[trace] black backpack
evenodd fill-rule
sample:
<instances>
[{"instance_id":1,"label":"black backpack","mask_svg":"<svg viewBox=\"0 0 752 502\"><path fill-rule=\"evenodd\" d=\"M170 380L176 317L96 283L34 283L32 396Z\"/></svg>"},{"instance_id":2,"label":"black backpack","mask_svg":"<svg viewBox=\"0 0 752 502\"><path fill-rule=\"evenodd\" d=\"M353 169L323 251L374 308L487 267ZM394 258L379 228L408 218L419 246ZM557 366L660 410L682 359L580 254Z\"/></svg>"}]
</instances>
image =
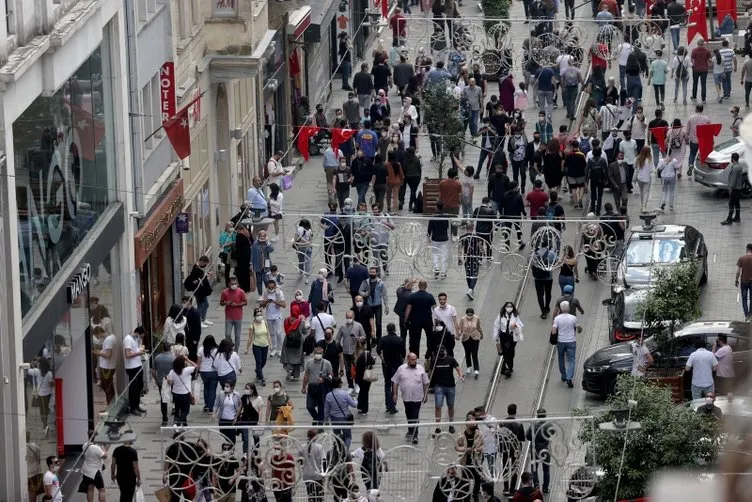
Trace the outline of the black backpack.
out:
<instances>
[{"instance_id":1,"label":"black backpack","mask_svg":"<svg viewBox=\"0 0 752 502\"><path fill-rule=\"evenodd\" d=\"M363 479L369 479L371 486L378 486L377 482L381 468L381 461L378 457L377 453L372 449L364 449L364 454L360 468Z\"/></svg>"},{"instance_id":2,"label":"black backpack","mask_svg":"<svg viewBox=\"0 0 752 502\"><path fill-rule=\"evenodd\" d=\"M287 348L296 349L301 347L302 341L302 336L299 330L296 329L291 332L285 337L285 345Z\"/></svg>"},{"instance_id":3,"label":"black backpack","mask_svg":"<svg viewBox=\"0 0 752 502\"><path fill-rule=\"evenodd\" d=\"M688 79L688 71L685 65L686 55L680 59L676 56L679 63L676 70L676 78L681 80Z\"/></svg>"},{"instance_id":4,"label":"black backpack","mask_svg":"<svg viewBox=\"0 0 752 502\"><path fill-rule=\"evenodd\" d=\"M421 190L417 195L413 205L413 213L417 213L418 214L423 213L423 195Z\"/></svg>"}]
</instances>

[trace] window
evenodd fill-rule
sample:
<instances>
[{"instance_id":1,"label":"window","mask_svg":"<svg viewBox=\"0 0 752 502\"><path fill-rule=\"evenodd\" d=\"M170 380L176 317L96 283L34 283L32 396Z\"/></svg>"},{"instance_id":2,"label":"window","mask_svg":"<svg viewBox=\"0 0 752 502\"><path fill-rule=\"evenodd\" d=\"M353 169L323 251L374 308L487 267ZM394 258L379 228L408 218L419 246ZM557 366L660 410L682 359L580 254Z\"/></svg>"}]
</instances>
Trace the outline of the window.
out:
<instances>
[{"instance_id":1,"label":"window","mask_svg":"<svg viewBox=\"0 0 752 502\"><path fill-rule=\"evenodd\" d=\"M201 6L199 0L190 0L191 4L191 22L192 22L191 26L193 27L201 24L202 19Z\"/></svg>"},{"instance_id":2,"label":"window","mask_svg":"<svg viewBox=\"0 0 752 502\"><path fill-rule=\"evenodd\" d=\"M191 6L187 2L183 1L177 1L178 8L177 15L177 19L179 39L180 40L187 38L191 35L190 22L191 22L190 17Z\"/></svg>"},{"instance_id":3,"label":"window","mask_svg":"<svg viewBox=\"0 0 752 502\"><path fill-rule=\"evenodd\" d=\"M147 0L138 0L136 5L137 11L137 18L140 24L144 23L148 20L147 5L146 7Z\"/></svg>"},{"instance_id":4,"label":"window","mask_svg":"<svg viewBox=\"0 0 752 502\"><path fill-rule=\"evenodd\" d=\"M151 87L151 80L143 87L141 97L141 103L142 125L144 138L150 135L152 131L152 118L153 112L152 108ZM145 148L149 149L153 148L153 138L150 138L145 141ZM148 152L144 152L144 156L145 158Z\"/></svg>"},{"instance_id":5,"label":"window","mask_svg":"<svg viewBox=\"0 0 752 502\"><path fill-rule=\"evenodd\" d=\"M15 16L14 9L13 0L5 0L5 6L6 28L7 35L11 35L15 34Z\"/></svg>"},{"instance_id":6,"label":"window","mask_svg":"<svg viewBox=\"0 0 752 502\"><path fill-rule=\"evenodd\" d=\"M160 129L162 120L161 113L161 102L160 75L158 71L151 79L151 87L152 91L151 94L152 104L151 131L147 132L150 134L154 131L159 131L155 134L155 138L161 138L164 130Z\"/></svg>"}]
</instances>

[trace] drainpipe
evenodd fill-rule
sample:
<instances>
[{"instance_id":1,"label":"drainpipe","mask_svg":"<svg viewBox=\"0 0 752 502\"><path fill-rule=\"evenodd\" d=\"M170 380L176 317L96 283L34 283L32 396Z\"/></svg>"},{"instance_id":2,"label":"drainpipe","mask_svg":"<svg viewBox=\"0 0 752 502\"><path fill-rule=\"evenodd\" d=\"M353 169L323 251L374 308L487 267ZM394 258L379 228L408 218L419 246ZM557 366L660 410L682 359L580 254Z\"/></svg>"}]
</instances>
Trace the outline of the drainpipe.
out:
<instances>
[{"instance_id":1,"label":"drainpipe","mask_svg":"<svg viewBox=\"0 0 752 502\"><path fill-rule=\"evenodd\" d=\"M143 162L141 152L141 138L143 137L142 124L139 103L140 88L139 87L137 67L137 41L134 2L130 0L124 0L124 7L126 26L127 54L127 65L129 77L129 115L131 135L132 164L133 168L133 195L134 209L141 217L145 216L144 209Z\"/></svg>"}]
</instances>

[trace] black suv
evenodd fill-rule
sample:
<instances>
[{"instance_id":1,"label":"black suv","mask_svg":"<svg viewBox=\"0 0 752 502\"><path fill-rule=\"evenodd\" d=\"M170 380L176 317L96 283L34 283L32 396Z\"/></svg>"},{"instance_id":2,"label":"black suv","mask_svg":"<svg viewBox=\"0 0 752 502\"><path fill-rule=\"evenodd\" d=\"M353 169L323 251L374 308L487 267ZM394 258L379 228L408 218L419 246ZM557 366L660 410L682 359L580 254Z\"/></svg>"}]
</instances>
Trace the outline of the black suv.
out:
<instances>
[{"instance_id":1,"label":"black suv","mask_svg":"<svg viewBox=\"0 0 752 502\"><path fill-rule=\"evenodd\" d=\"M728 342L734 353L734 366L737 379L743 378L748 368L748 353L752 336L752 323L733 321L697 321L686 325L675 333L675 343L671 354L664 354L658 350L652 337L644 340L655 361L654 366L680 369L684 367L689 356L695 349L695 344L698 339L703 339L709 351L714 344L718 334L727 334ZM585 391L606 396L614 392L618 374L631 372L633 357L631 346L632 342L623 342L598 350L585 361L582 382L582 387ZM688 393L691 388L691 373L685 373L685 389Z\"/></svg>"}]
</instances>

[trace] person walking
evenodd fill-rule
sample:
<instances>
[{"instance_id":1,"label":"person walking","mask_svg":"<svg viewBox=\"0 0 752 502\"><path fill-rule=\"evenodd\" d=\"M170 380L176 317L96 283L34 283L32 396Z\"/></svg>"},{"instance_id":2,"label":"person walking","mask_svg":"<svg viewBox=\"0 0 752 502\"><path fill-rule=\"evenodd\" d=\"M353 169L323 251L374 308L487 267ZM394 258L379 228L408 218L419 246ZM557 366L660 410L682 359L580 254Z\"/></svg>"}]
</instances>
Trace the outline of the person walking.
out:
<instances>
[{"instance_id":1,"label":"person walking","mask_svg":"<svg viewBox=\"0 0 752 502\"><path fill-rule=\"evenodd\" d=\"M137 416L141 416L147 412L140 405L140 400L143 389L143 362L142 357L146 352L143 342L143 338L146 334L146 329L142 326L138 326L129 334L125 336L123 340L124 362L125 369L129 379L128 390L128 404L130 413Z\"/></svg>"},{"instance_id":2,"label":"person walking","mask_svg":"<svg viewBox=\"0 0 752 502\"><path fill-rule=\"evenodd\" d=\"M189 274L184 281L183 285L186 290L192 292L195 299L201 318L201 327L206 328L214 323L206 319L209 306L208 298L212 293L211 279L213 274L209 269L210 264L210 260L208 256L202 255L194 266Z\"/></svg>"},{"instance_id":3,"label":"person walking","mask_svg":"<svg viewBox=\"0 0 752 502\"><path fill-rule=\"evenodd\" d=\"M729 47L729 40L724 37L721 43L721 49L719 50L722 60L722 65L724 73L724 77L722 83L723 94L722 99L730 99L732 77L732 73L737 73L737 58L734 49ZM719 104L723 100L719 99Z\"/></svg>"},{"instance_id":4,"label":"person walking","mask_svg":"<svg viewBox=\"0 0 752 502\"><path fill-rule=\"evenodd\" d=\"M668 202L670 211L674 210L675 197L676 193L676 181L680 171L680 167L676 159L670 154L660 160L657 168L657 172L662 182L662 191L660 201L660 207L661 211L665 210L666 203Z\"/></svg>"},{"instance_id":5,"label":"person walking","mask_svg":"<svg viewBox=\"0 0 752 502\"><path fill-rule=\"evenodd\" d=\"M561 311L560 307L562 302L566 301L569 302L570 308L570 312L574 312L575 316L579 310L580 315L584 315L584 310L581 305L579 301L573 294L573 286L569 285L565 285L563 289L563 294L556 300L553 315L554 318L559 315Z\"/></svg>"},{"instance_id":6,"label":"person walking","mask_svg":"<svg viewBox=\"0 0 752 502\"><path fill-rule=\"evenodd\" d=\"M699 38L696 47L692 50L690 55L692 70L692 91L691 98L693 102L697 99L698 82L699 80L701 94L700 95L702 103L706 103L706 94L707 76L712 64L712 52L706 47L704 38Z\"/></svg>"},{"instance_id":7,"label":"person walking","mask_svg":"<svg viewBox=\"0 0 752 502\"><path fill-rule=\"evenodd\" d=\"M445 347L441 346L438 351L438 355L435 359L431 369L431 373L429 381L429 388L434 389L435 418L436 426L434 434L437 435L441 433L440 425L442 417L442 411L445 399L447 404L448 422L454 422L454 409L456 390L456 383L453 373L456 372L461 382L464 381L464 375L459 364L453 356L449 355ZM449 425L449 433L454 434L455 430L454 425Z\"/></svg>"},{"instance_id":8,"label":"person walking","mask_svg":"<svg viewBox=\"0 0 752 502\"><path fill-rule=\"evenodd\" d=\"M120 502L131 502L134 498L137 487L141 487L141 475L138 455L137 450L133 448L132 441L127 440L114 449L112 454L111 471L111 480L117 483L120 493Z\"/></svg>"},{"instance_id":9,"label":"person walking","mask_svg":"<svg viewBox=\"0 0 752 502\"><path fill-rule=\"evenodd\" d=\"M507 414L505 421L499 424L499 430L501 438L499 455L501 456L502 465L516 466L518 458L520 457L522 445L525 441L525 430L523 425L516 420L517 410L517 405L511 402L507 407ZM517 469L515 468L504 480L504 494L508 496L512 495L517 484Z\"/></svg>"},{"instance_id":10,"label":"person walking","mask_svg":"<svg viewBox=\"0 0 752 502\"><path fill-rule=\"evenodd\" d=\"M235 276L237 277L239 286L244 292L249 293L252 291L250 278L251 278L250 270L251 248L253 240L246 225L238 223L236 227L235 243L231 257L234 261L236 265L234 269ZM199 343L197 338L196 343Z\"/></svg>"},{"instance_id":11,"label":"person walking","mask_svg":"<svg viewBox=\"0 0 752 502\"><path fill-rule=\"evenodd\" d=\"M276 421L281 408L288 407L291 411L294 407L294 404L285 391L280 380L275 380L272 385L272 394L267 397L266 416L265 420L266 424L274 424Z\"/></svg>"},{"instance_id":12,"label":"person walking","mask_svg":"<svg viewBox=\"0 0 752 502\"><path fill-rule=\"evenodd\" d=\"M358 415L366 415L369 410L369 396L371 384L376 377L372 370L375 364L375 360L371 354L371 350L362 350L355 362L355 374L354 378L355 384L358 387L357 400ZM367 372L370 372L370 376L367 378Z\"/></svg>"},{"instance_id":13,"label":"person walking","mask_svg":"<svg viewBox=\"0 0 752 502\"><path fill-rule=\"evenodd\" d=\"M190 408L195 399L191 391L192 375L198 366L186 357L179 357L174 360L172 369L166 378L172 389L172 398L175 410L175 415L174 426L188 426L187 419L190 412Z\"/></svg>"},{"instance_id":14,"label":"person walking","mask_svg":"<svg viewBox=\"0 0 752 502\"><path fill-rule=\"evenodd\" d=\"M661 108L665 106L665 88L668 71L668 64L666 60L662 59L662 50L656 50L655 55L656 59L650 64L648 79L654 90L654 94L657 108Z\"/></svg>"},{"instance_id":15,"label":"person walking","mask_svg":"<svg viewBox=\"0 0 752 502\"><path fill-rule=\"evenodd\" d=\"M541 469L543 473L542 486L542 492L547 495L549 492L551 460L550 444L555 432L553 426L545 420L547 413L544 408L539 408L536 412L537 421L533 422L527 431L526 438L531 444L531 467L533 479L533 486L541 486L539 475Z\"/></svg>"},{"instance_id":16,"label":"person walking","mask_svg":"<svg viewBox=\"0 0 752 502\"><path fill-rule=\"evenodd\" d=\"M460 318L458 324L458 338L460 339L464 349L465 354L466 374L473 373L474 379L479 380L480 368L478 355L480 342L483 338L482 325L480 319L475 313L474 308L467 308L465 316Z\"/></svg>"},{"instance_id":17,"label":"person walking","mask_svg":"<svg viewBox=\"0 0 752 502\"><path fill-rule=\"evenodd\" d=\"M412 444L418 444L418 438L419 428L414 425L418 423L421 404L426 401L429 383L429 379L424 367L418 363L418 354L410 352L407 357L407 362L398 368L391 380L393 385L392 399L395 403L401 390L405 413L408 423L412 425L408 428L405 438L411 440Z\"/></svg>"},{"instance_id":18,"label":"person walking","mask_svg":"<svg viewBox=\"0 0 752 502\"><path fill-rule=\"evenodd\" d=\"M284 321L284 325L285 337L280 358L280 362L283 366L287 373L286 378L287 381L297 381L304 362L303 349L303 341L307 332L305 318L301 311L300 304L293 303L290 308L290 315Z\"/></svg>"},{"instance_id":19,"label":"person walking","mask_svg":"<svg viewBox=\"0 0 752 502\"><path fill-rule=\"evenodd\" d=\"M238 377L242 371L241 360L235 349L233 342L227 339L223 339L219 344L216 355L213 361L213 365L217 372L217 377L219 385L223 387L226 382L237 382Z\"/></svg>"},{"instance_id":20,"label":"person walking","mask_svg":"<svg viewBox=\"0 0 752 502\"><path fill-rule=\"evenodd\" d=\"M369 278L362 282L359 289L359 293L365 300L366 304L370 309L373 314L374 318L376 342L381 338L382 332L382 319L384 314L388 315L389 311L387 289L385 284L378 275L378 269L375 267L369 267Z\"/></svg>"},{"instance_id":21,"label":"person walking","mask_svg":"<svg viewBox=\"0 0 752 502\"><path fill-rule=\"evenodd\" d=\"M87 502L94 502L95 490L98 491L98 500L101 502L106 502L106 492L103 477L101 470L107 457L107 453L106 449L94 443L96 433L91 429L88 434L91 439L82 446L83 452L82 451L83 460L81 468L82 478L78 491L85 493Z\"/></svg>"},{"instance_id":22,"label":"person walking","mask_svg":"<svg viewBox=\"0 0 752 502\"><path fill-rule=\"evenodd\" d=\"M407 278L396 290L396 299L393 311L398 316L399 322L399 333L403 340L407 340L408 329L405 323L405 314L409 298L412 293L413 288L417 281L411 278Z\"/></svg>"},{"instance_id":23,"label":"person walking","mask_svg":"<svg viewBox=\"0 0 752 502\"><path fill-rule=\"evenodd\" d=\"M744 86L745 104L745 108L749 110L749 101L750 91L752 91L752 56L748 53L742 66L741 79L740 83Z\"/></svg>"},{"instance_id":24,"label":"person walking","mask_svg":"<svg viewBox=\"0 0 752 502\"><path fill-rule=\"evenodd\" d=\"M371 99L375 94L374 80L367 63L361 63L361 70L354 75L352 85L355 91L360 108L364 110L370 108L371 103Z\"/></svg>"},{"instance_id":25,"label":"person walking","mask_svg":"<svg viewBox=\"0 0 752 502\"><path fill-rule=\"evenodd\" d=\"M628 167L624 161L624 153L620 151L617 154L616 160L609 165L608 172L608 176L614 199L614 203L617 208L621 207L622 204L626 206L628 201L628 193L627 182L629 174Z\"/></svg>"},{"instance_id":26,"label":"person walking","mask_svg":"<svg viewBox=\"0 0 752 502\"><path fill-rule=\"evenodd\" d=\"M563 251L564 258L559 273L558 281L562 295L564 292L564 288L567 286L571 286L573 290L575 288L575 284L579 282L578 261L575 252L571 245L565 245Z\"/></svg>"},{"instance_id":27,"label":"person walking","mask_svg":"<svg viewBox=\"0 0 752 502\"><path fill-rule=\"evenodd\" d=\"M652 177L653 163L650 146L644 146L638 155L635 160L635 167L634 180L637 184L640 190L641 210L643 212L647 211L647 206L649 199Z\"/></svg>"},{"instance_id":28,"label":"person walking","mask_svg":"<svg viewBox=\"0 0 752 502\"><path fill-rule=\"evenodd\" d=\"M327 268L320 268L317 276L312 283L309 291L308 302L318 310L319 304L323 305L322 313L330 309L329 303L334 299L333 289L331 284L328 279L329 272ZM323 337L323 330L320 336Z\"/></svg>"},{"instance_id":29,"label":"person walking","mask_svg":"<svg viewBox=\"0 0 752 502\"><path fill-rule=\"evenodd\" d=\"M543 242L539 248L534 251L534 258L532 266L532 273L535 285L536 293L539 306L541 312L540 318L545 319L550 311L551 293L553 282L552 269L556 260L556 254L552 251L550 247L553 243L547 242Z\"/></svg>"},{"instance_id":30,"label":"person walking","mask_svg":"<svg viewBox=\"0 0 752 502\"><path fill-rule=\"evenodd\" d=\"M436 202L436 217L429 220L427 227L427 233L434 266L434 279L445 279L447 271L447 264L449 249L449 215L444 213L444 203L440 200Z\"/></svg>"},{"instance_id":31,"label":"person walking","mask_svg":"<svg viewBox=\"0 0 752 502\"><path fill-rule=\"evenodd\" d=\"M687 175L691 177L699 149L699 141L697 133L697 126L710 124L711 122L710 118L704 113L704 107L701 103L695 106L695 111L687 120L687 132L689 144L689 154ZM681 162L684 158L677 158L677 160Z\"/></svg>"},{"instance_id":32,"label":"person walking","mask_svg":"<svg viewBox=\"0 0 752 502\"><path fill-rule=\"evenodd\" d=\"M669 127L668 122L663 117L663 109L655 109L655 118L648 123L647 142L651 149L651 154L653 166L655 168L661 157L661 153L665 148L665 143L663 144L659 143L656 135L653 131L653 129L661 129L661 128L667 132Z\"/></svg>"},{"instance_id":33,"label":"person walking","mask_svg":"<svg viewBox=\"0 0 752 502\"><path fill-rule=\"evenodd\" d=\"M160 345L161 351L154 356L151 372L160 396L160 408L163 427L168 425L168 407L169 397L162 395L162 387L163 381L169 373L172 367L175 357L171 352L169 342L163 341ZM208 388L204 383L204 395L206 396ZM207 337L213 341L213 337L209 334Z\"/></svg>"},{"instance_id":34,"label":"person walking","mask_svg":"<svg viewBox=\"0 0 752 502\"><path fill-rule=\"evenodd\" d=\"M502 359L501 373L506 375L508 379L514 371L514 365L515 351L517 343L523 339L522 330L524 325L519 316L514 303L508 301L502 307L494 321L493 330L493 338L496 343L497 353Z\"/></svg>"},{"instance_id":35,"label":"person walking","mask_svg":"<svg viewBox=\"0 0 752 502\"><path fill-rule=\"evenodd\" d=\"M204 338L202 348L199 352L197 361L201 378L203 385L203 398L204 402L203 413L211 412L211 407L215 400L218 381L217 371L214 365L218 350L218 346L212 334L208 335ZM166 414L163 413L163 421L166 421Z\"/></svg>"},{"instance_id":36,"label":"person walking","mask_svg":"<svg viewBox=\"0 0 752 502\"><path fill-rule=\"evenodd\" d=\"M360 295L359 290L362 283L368 279L369 275L368 269L357 256L354 256L352 264L345 273L345 277L347 281L347 286L351 295L353 307L355 305L356 297Z\"/></svg>"},{"instance_id":37,"label":"person walking","mask_svg":"<svg viewBox=\"0 0 752 502\"><path fill-rule=\"evenodd\" d=\"M240 394L235 389L235 385L231 382L225 382L223 388L223 392L217 395L213 407L212 420L217 421L220 428L220 433L225 437L226 441L230 443L234 446L236 441L237 431L233 427L239 418L242 403Z\"/></svg>"},{"instance_id":38,"label":"person walking","mask_svg":"<svg viewBox=\"0 0 752 502\"><path fill-rule=\"evenodd\" d=\"M240 346L240 342L243 318L243 307L247 305L247 298L245 292L239 288L237 279L233 277L230 279L228 287L222 291L220 298L220 305L225 307L225 338L230 339L234 330L234 342L237 348Z\"/></svg>"},{"instance_id":39,"label":"person walking","mask_svg":"<svg viewBox=\"0 0 752 502\"><path fill-rule=\"evenodd\" d=\"M313 353L313 357L306 361L301 391L306 397L306 407L313 421L313 425L318 425L323 423L324 415L324 399L328 391L329 384L333 376L333 371L330 362L323 358L324 349L320 346L316 346Z\"/></svg>"},{"instance_id":40,"label":"person walking","mask_svg":"<svg viewBox=\"0 0 752 502\"><path fill-rule=\"evenodd\" d=\"M241 398L241 407L236 425L241 426L258 426L263 415L264 402L263 398L259 395L256 385L252 383L246 383ZM253 437L254 447L257 447L260 441L261 434L261 430L251 430L244 428L237 429L241 435L243 443L243 452L249 452L249 432Z\"/></svg>"},{"instance_id":41,"label":"person walking","mask_svg":"<svg viewBox=\"0 0 752 502\"><path fill-rule=\"evenodd\" d=\"M353 398L344 390L341 387L342 382L340 377L334 376L331 380L331 391L326 396L324 402L324 422L329 423L335 427L333 431L344 443L346 448L350 448L352 441L352 430L349 426L353 424L354 417L350 411L350 407L354 408L358 406Z\"/></svg>"},{"instance_id":42,"label":"person walking","mask_svg":"<svg viewBox=\"0 0 752 502\"><path fill-rule=\"evenodd\" d=\"M645 377L649 366L653 364L654 360L650 352L649 347L644 344L644 333L640 332L634 341L630 342L630 349L633 356L633 362L631 372L631 376Z\"/></svg>"},{"instance_id":43,"label":"person walking","mask_svg":"<svg viewBox=\"0 0 752 502\"><path fill-rule=\"evenodd\" d=\"M264 292L260 299L259 306L264 309L266 322L268 328L270 351L270 356L281 356L284 335L282 323L282 309L288 307L283 293L274 280L269 280L266 284Z\"/></svg>"},{"instance_id":44,"label":"person walking","mask_svg":"<svg viewBox=\"0 0 752 502\"><path fill-rule=\"evenodd\" d=\"M583 331L576 317L570 313L570 303L565 301L560 304L561 313L555 317L551 330L552 338L556 337L556 343L559 369L562 381L567 383L568 388L573 388L572 380L574 375L576 356L576 334Z\"/></svg>"},{"instance_id":45,"label":"person walking","mask_svg":"<svg viewBox=\"0 0 752 502\"><path fill-rule=\"evenodd\" d=\"M386 327L387 331L385 336L382 337L377 346L377 353L380 357L382 361L382 369L385 385L385 393L386 411L392 415L397 414L396 401L394 397L392 379L401 365L404 364L406 353L405 342L405 338L398 335L396 331L396 327L394 323L388 323Z\"/></svg>"},{"instance_id":46,"label":"person walking","mask_svg":"<svg viewBox=\"0 0 752 502\"><path fill-rule=\"evenodd\" d=\"M412 213L414 206L418 191L418 187L422 178L422 166L420 158L416 155L416 151L414 147L407 147L405 157L403 164L404 178L405 183L402 186L400 192L399 209L401 210L403 206L407 187L411 188L408 206L408 211Z\"/></svg>"},{"instance_id":47,"label":"person walking","mask_svg":"<svg viewBox=\"0 0 752 502\"><path fill-rule=\"evenodd\" d=\"M735 152L731 154L731 163L729 167L727 187L729 188L729 200L728 205L729 211L726 220L722 221L720 225L729 225L735 222L740 223L740 213L741 209L740 200L746 177L745 169L740 163L739 153Z\"/></svg>"},{"instance_id":48,"label":"person walking","mask_svg":"<svg viewBox=\"0 0 752 502\"><path fill-rule=\"evenodd\" d=\"M421 339L421 333L425 332L427 340L433 329L433 309L436 305L436 301L432 294L427 292L428 283L424 280L418 281L418 291L412 293L408 301L405 314L406 323L409 330L409 352L415 354L419 354Z\"/></svg>"},{"instance_id":49,"label":"person walking","mask_svg":"<svg viewBox=\"0 0 752 502\"><path fill-rule=\"evenodd\" d=\"M675 82L673 103L676 104L678 99L679 87L682 86L683 100L683 104L687 105L687 86L690 75L690 68L691 62L686 53L686 49L682 46L677 49L675 54L671 61L670 70L670 76ZM674 0L673 3L679 3Z\"/></svg>"},{"instance_id":50,"label":"person walking","mask_svg":"<svg viewBox=\"0 0 752 502\"><path fill-rule=\"evenodd\" d=\"M324 349L323 353L324 359L328 361L332 367L332 375L343 377L345 372L343 352L342 346L334 339L334 327L329 327L324 330L324 339L316 344Z\"/></svg>"},{"instance_id":51,"label":"person walking","mask_svg":"<svg viewBox=\"0 0 752 502\"><path fill-rule=\"evenodd\" d=\"M463 468L464 473L467 473L472 480L472 488L466 495L466 500L471 499L478 502L482 480L480 470L484 461L484 440L483 435L478 426L474 411L470 411L465 415L466 424L464 430L459 434L455 441L455 450L459 455L459 463ZM456 499L447 497L452 501Z\"/></svg>"},{"instance_id":52,"label":"person walking","mask_svg":"<svg viewBox=\"0 0 752 502\"><path fill-rule=\"evenodd\" d=\"M695 343L695 351L690 354L684 369L686 373L692 371L691 386L692 400L700 399L708 393L715 392L713 374L718 368L718 361L715 355L706 349L704 338L699 337Z\"/></svg>"},{"instance_id":53,"label":"person walking","mask_svg":"<svg viewBox=\"0 0 752 502\"><path fill-rule=\"evenodd\" d=\"M742 304L742 308L745 319L749 319L750 313L752 313L752 243L746 244L746 250L745 254L739 257L737 261L737 269L735 279L735 286L740 288L740 293Z\"/></svg>"},{"instance_id":54,"label":"person walking","mask_svg":"<svg viewBox=\"0 0 752 502\"><path fill-rule=\"evenodd\" d=\"M275 248L267 241L267 234L265 230L260 230L257 235L256 241L251 245L250 256L251 269L255 276L258 296L262 296L264 284L264 275L268 272L271 265L271 254Z\"/></svg>"},{"instance_id":55,"label":"person walking","mask_svg":"<svg viewBox=\"0 0 752 502\"><path fill-rule=\"evenodd\" d=\"M268 356L270 340L268 324L264 318L263 309L259 307L254 309L254 318L249 328L248 339L244 354L248 354L250 349L252 349L255 365L256 382L262 386L266 386L263 370L266 364ZM279 344L280 348L280 354L281 356L283 340L280 340Z\"/></svg>"},{"instance_id":56,"label":"person walking","mask_svg":"<svg viewBox=\"0 0 752 502\"><path fill-rule=\"evenodd\" d=\"M439 182L439 199L444 205L443 212L454 217L459 216L460 210L460 206L462 191L462 186L458 179L458 169L452 166L447 172L447 177ZM457 241L457 227L450 225L452 241Z\"/></svg>"},{"instance_id":57,"label":"person walking","mask_svg":"<svg viewBox=\"0 0 752 502\"><path fill-rule=\"evenodd\" d=\"M470 118L469 122L470 132L473 139L472 141L475 142L475 138L478 134L478 119L483 107L483 92L481 87L477 86L475 78L470 78L467 86L462 90L463 98L467 101L467 105L470 111Z\"/></svg>"},{"instance_id":58,"label":"person walking","mask_svg":"<svg viewBox=\"0 0 752 502\"><path fill-rule=\"evenodd\" d=\"M603 191L605 186L608 182L608 162L599 142L593 149L587 159L586 178L589 182L590 188L590 198L589 211L599 215L601 210Z\"/></svg>"}]
</instances>

